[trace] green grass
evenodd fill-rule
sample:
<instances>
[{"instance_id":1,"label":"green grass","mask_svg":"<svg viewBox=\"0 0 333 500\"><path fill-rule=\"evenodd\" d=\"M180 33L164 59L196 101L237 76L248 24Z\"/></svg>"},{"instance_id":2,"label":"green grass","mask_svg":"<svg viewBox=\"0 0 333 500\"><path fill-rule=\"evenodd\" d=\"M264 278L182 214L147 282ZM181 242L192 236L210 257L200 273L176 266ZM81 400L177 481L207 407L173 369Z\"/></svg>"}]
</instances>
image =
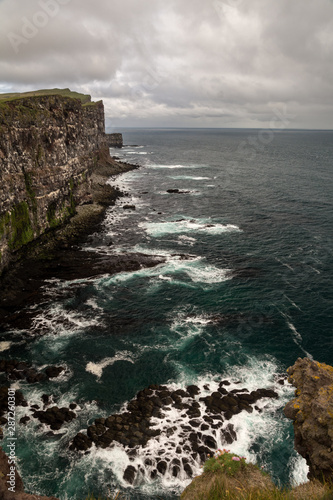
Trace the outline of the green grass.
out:
<instances>
[{"instance_id":1,"label":"green grass","mask_svg":"<svg viewBox=\"0 0 333 500\"><path fill-rule=\"evenodd\" d=\"M218 450L218 452L213 456L206 461L203 468L205 472L214 472L221 471L225 472L229 476L233 476L240 470L245 468L247 464L244 457L240 457L226 450Z\"/></svg>"},{"instance_id":2,"label":"green grass","mask_svg":"<svg viewBox=\"0 0 333 500\"><path fill-rule=\"evenodd\" d=\"M251 463L246 463L246 458L238 456L225 449L223 450L217 450L205 463L203 467L203 474L194 478L191 484L185 489L180 498L182 500L333 500L333 484L326 482L321 482L317 480L313 480L297 487L291 489L279 488L273 484L268 474L261 470L258 466Z\"/></svg>"},{"instance_id":3,"label":"green grass","mask_svg":"<svg viewBox=\"0 0 333 500\"><path fill-rule=\"evenodd\" d=\"M40 96L48 96L59 95L65 97L75 98L80 100L83 104L87 105L91 105L91 99L90 95L80 93L72 91L68 88L64 89L59 89L55 88L53 89L44 89L33 91L21 93L8 93L0 94L0 101L7 102L22 98Z\"/></svg>"}]
</instances>

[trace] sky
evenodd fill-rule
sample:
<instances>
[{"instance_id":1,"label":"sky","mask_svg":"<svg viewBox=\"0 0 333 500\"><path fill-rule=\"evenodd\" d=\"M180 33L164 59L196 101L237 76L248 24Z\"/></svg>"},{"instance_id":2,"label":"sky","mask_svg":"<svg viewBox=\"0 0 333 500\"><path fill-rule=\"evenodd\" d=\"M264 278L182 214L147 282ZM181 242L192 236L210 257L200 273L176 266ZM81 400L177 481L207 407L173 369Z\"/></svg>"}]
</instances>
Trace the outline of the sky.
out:
<instances>
[{"instance_id":1,"label":"sky","mask_svg":"<svg viewBox=\"0 0 333 500\"><path fill-rule=\"evenodd\" d=\"M104 100L107 127L112 130L127 127L224 127L333 129L333 0L81 0L0 0L0 92L17 92L48 88L67 88L92 95L93 100Z\"/></svg>"}]
</instances>

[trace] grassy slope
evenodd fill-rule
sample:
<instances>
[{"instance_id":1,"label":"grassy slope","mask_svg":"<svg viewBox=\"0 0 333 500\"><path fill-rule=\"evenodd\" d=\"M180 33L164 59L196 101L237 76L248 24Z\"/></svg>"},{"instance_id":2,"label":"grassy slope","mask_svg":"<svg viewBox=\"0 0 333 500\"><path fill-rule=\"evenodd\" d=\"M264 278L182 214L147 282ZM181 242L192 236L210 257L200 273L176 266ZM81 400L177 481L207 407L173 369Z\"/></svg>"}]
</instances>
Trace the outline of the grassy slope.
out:
<instances>
[{"instance_id":1,"label":"grassy slope","mask_svg":"<svg viewBox=\"0 0 333 500\"><path fill-rule=\"evenodd\" d=\"M91 104L91 99L90 95L82 94L74 92L69 89L60 89L54 88L56 89L44 89L35 91L20 93L10 93L0 94L0 102L7 102L27 97L44 96L59 95L64 97L68 97L75 98L81 100L82 104Z\"/></svg>"}]
</instances>

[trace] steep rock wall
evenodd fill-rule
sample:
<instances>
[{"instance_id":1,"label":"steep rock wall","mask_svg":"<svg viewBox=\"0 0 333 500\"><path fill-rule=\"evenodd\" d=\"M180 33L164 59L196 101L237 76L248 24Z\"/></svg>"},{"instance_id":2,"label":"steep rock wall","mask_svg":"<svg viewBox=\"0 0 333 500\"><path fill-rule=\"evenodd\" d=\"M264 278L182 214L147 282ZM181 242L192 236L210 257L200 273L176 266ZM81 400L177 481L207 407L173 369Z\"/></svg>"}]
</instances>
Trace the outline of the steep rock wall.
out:
<instances>
[{"instance_id":1,"label":"steep rock wall","mask_svg":"<svg viewBox=\"0 0 333 500\"><path fill-rule=\"evenodd\" d=\"M92 169L96 160L96 151L107 143L104 121L104 107L102 102L82 104L80 100L58 95L46 96L28 97L0 103L0 273L14 257L19 249L49 229L59 226L75 213L75 205L91 202L90 187Z\"/></svg>"},{"instance_id":2,"label":"steep rock wall","mask_svg":"<svg viewBox=\"0 0 333 500\"><path fill-rule=\"evenodd\" d=\"M288 368L289 380L296 388L295 398L286 405L284 412L287 417L293 420L295 439L295 448L306 460L310 468L309 477L314 477L320 480L325 479L332 482L333 474L333 367L305 358L299 358L293 366Z\"/></svg>"}]
</instances>

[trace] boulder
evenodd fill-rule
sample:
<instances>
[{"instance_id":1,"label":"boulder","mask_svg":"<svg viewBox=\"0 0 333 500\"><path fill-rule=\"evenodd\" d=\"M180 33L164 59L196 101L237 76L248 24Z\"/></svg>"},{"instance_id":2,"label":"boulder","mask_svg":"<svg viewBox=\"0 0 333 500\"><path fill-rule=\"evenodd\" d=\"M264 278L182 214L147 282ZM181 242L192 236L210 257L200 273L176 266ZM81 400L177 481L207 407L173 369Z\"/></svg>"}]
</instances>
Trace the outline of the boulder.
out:
<instances>
[{"instance_id":1,"label":"boulder","mask_svg":"<svg viewBox=\"0 0 333 500\"><path fill-rule=\"evenodd\" d=\"M137 471L135 467L131 465L128 465L124 472L123 479L130 484L133 484L136 476Z\"/></svg>"}]
</instances>

